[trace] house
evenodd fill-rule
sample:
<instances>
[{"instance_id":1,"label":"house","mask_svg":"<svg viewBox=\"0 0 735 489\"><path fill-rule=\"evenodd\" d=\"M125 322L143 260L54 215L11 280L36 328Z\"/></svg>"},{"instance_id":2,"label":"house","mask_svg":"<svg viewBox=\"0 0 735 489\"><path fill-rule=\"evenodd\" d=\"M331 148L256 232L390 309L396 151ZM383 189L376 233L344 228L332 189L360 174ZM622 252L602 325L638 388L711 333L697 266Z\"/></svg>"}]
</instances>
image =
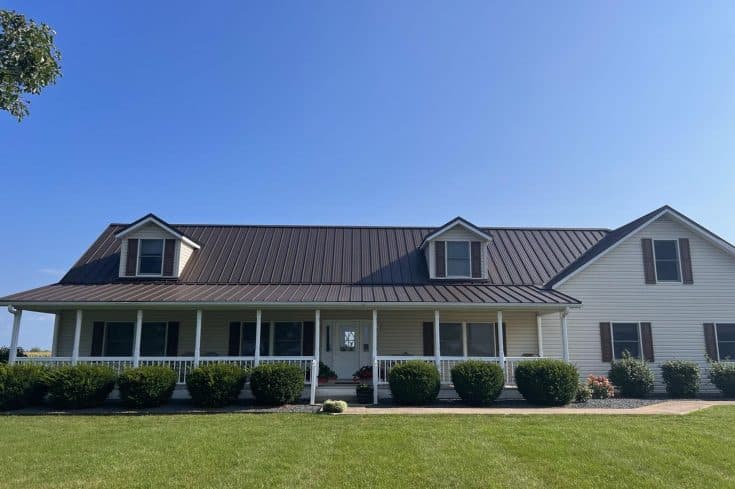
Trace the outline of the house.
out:
<instances>
[{"instance_id":1,"label":"house","mask_svg":"<svg viewBox=\"0 0 735 489\"><path fill-rule=\"evenodd\" d=\"M459 217L439 227L259 226L169 224L152 213L130 224L110 224L59 283L0 298L14 316L11 349L14 357L23 310L56 314L52 358L10 358L16 361L56 364L103 363L119 370L129 366L157 364L173 367L181 384L192 367L215 361L251 366L267 362L290 362L303 368L305 387L313 403L318 392L316 367L321 360L347 380L362 366L372 366L376 388L386 384L391 366L414 358L437 364L443 384L449 384L451 366L470 358L499 363L505 369L507 386L513 386L513 366L519 361L545 357L563 358L577 365L581 376L607 373L610 361L626 351L656 364L671 359L693 360L707 366L705 358L728 359L735 355L735 247L679 212L666 205L616 229L481 228ZM657 390L663 388L657 368Z\"/></svg>"}]
</instances>

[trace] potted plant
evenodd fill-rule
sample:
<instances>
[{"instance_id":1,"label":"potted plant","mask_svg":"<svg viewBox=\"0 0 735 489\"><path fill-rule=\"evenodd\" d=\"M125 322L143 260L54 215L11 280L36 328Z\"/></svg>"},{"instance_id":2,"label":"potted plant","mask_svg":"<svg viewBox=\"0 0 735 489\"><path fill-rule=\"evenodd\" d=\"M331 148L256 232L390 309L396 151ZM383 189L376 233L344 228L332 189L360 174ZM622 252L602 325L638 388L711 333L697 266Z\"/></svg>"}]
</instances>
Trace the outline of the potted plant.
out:
<instances>
[{"instance_id":1,"label":"potted plant","mask_svg":"<svg viewBox=\"0 0 735 489\"><path fill-rule=\"evenodd\" d=\"M319 365L318 380L318 384L321 385L329 383L333 383L337 380L337 376L336 372L329 367L329 366L322 362L320 362Z\"/></svg>"},{"instance_id":2,"label":"potted plant","mask_svg":"<svg viewBox=\"0 0 735 489\"><path fill-rule=\"evenodd\" d=\"M360 382L371 380L373 376L372 366L367 365L363 366L354 373L353 374L353 381L357 383Z\"/></svg>"},{"instance_id":3,"label":"potted plant","mask_svg":"<svg viewBox=\"0 0 735 489\"><path fill-rule=\"evenodd\" d=\"M373 402L373 398L374 390L372 385L364 383L361 383L356 386L356 392L357 402L361 404L370 404Z\"/></svg>"}]
</instances>

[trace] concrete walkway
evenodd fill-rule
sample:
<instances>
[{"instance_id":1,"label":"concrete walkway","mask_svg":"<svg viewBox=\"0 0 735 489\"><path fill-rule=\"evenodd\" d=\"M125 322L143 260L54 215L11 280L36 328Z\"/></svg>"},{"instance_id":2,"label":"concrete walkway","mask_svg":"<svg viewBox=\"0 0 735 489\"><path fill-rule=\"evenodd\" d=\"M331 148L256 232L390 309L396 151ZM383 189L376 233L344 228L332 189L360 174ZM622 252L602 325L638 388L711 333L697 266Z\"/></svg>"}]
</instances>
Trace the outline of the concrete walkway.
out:
<instances>
[{"instance_id":1,"label":"concrete walkway","mask_svg":"<svg viewBox=\"0 0 735 489\"><path fill-rule=\"evenodd\" d=\"M365 406L349 407L344 414L362 415L379 414L383 415L389 414L430 415L434 414L509 415L534 415L538 414L551 415L683 415L711 407L728 405L735 406L735 401L699 400L672 400L631 409L612 408L571 408L567 407L529 408L496 408L490 407L486 408L464 407L369 407Z\"/></svg>"}]
</instances>

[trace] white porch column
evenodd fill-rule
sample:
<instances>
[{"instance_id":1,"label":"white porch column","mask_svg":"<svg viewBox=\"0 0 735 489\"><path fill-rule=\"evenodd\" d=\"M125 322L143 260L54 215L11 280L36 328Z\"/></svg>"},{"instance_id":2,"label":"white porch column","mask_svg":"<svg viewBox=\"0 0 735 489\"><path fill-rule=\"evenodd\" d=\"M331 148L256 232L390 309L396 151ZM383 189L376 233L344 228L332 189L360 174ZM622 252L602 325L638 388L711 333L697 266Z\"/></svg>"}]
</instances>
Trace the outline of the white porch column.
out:
<instances>
[{"instance_id":1,"label":"white porch column","mask_svg":"<svg viewBox=\"0 0 735 489\"><path fill-rule=\"evenodd\" d=\"M567 321L568 309L567 309L560 313L561 318L562 340L563 358L565 361L569 361L569 356L568 333L568 326Z\"/></svg>"},{"instance_id":2,"label":"white porch column","mask_svg":"<svg viewBox=\"0 0 735 489\"><path fill-rule=\"evenodd\" d=\"M505 357L504 344L504 338L503 315L503 311L497 311L497 320L498 342L498 356L504 368Z\"/></svg>"},{"instance_id":3,"label":"white porch column","mask_svg":"<svg viewBox=\"0 0 735 489\"><path fill-rule=\"evenodd\" d=\"M134 339L133 360L133 367L136 368L139 366L140 354L141 339L142 331L143 311L139 309L137 312Z\"/></svg>"},{"instance_id":4,"label":"white porch column","mask_svg":"<svg viewBox=\"0 0 735 489\"><path fill-rule=\"evenodd\" d=\"M544 357L543 346L542 320L541 315L537 313L536 317L537 335L538 353L539 357Z\"/></svg>"},{"instance_id":5,"label":"white porch column","mask_svg":"<svg viewBox=\"0 0 735 489\"><path fill-rule=\"evenodd\" d=\"M54 357L58 355L58 337L60 326L61 312L55 313L54 324L52 343L51 356Z\"/></svg>"},{"instance_id":6,"label":"white porch column","mask_svg":"<svg viewBox=\"0 0 735 489\"><path fill-rule=\"evenodd\" d=\"M371 347L372 357L372 368L373 400L373 404L378 404L378 384L380 372L379 370L377 344L378 346L377 337L378 324L377 321L377 311L375 308L372 312L372 343Z\"/></svg>"},{"instance_id":7,"label":"white porch column","mask_svg":"<svg viewBox=\"0 0 735 489\"><path fill-rule=\"evenodd\" d=\"M318 381L319 359L319 352L320 344L319 340L320 334L320 310L315 310L314 331L314 350L312 362L311 374L310 397L310 404L315 404L316 400L316 392Z\"/></svg>"},{"instance_id":8,"label":"white porch column","mask_svg":"<svg viewBox=\"0 0 735 489\"><path fill-rule=\"evenodd\" d=\"M256 339L255 341L256 345L254 355L254 365L258 366L260 362L260 354L261 332L262 316L262 312L259 308L256 312Z\"/></svg>"},{"instance_id":9,"label":"white porch column","mask_svg":"<svg viewBox=\"0 0 735 489\"><path fill-rule=\"evenodd\" d=\"M80 339L83 314L82 310L78 309L76 312L75 328L73 345L72 354L72 365L78 364Z\"/></svg>"},{"instance_id":10,"label":"white porch column","mask_svg":"<svg viewBox=\"0 0 735 489\"><path fill-rule=\"evenodd\" d=\"M201 339L202 321L202 310L198 309L196 312L195 337L194 358L194 367L198 367L200 362Z\"/></svg>"},{"instance_id":11,"label":"white porch column","mask_svg":"<svg viewBox=\"0 0 735 489\"><path fill-rule=\"evenodd\" d=\"M434 310L434 352L435 362L437 369L441 372L441 363L440 340L440 314L439 310Z\"/></svg>"},{"instance_id":12,"label":"white porch column","mask_svg":"<svg viewBox=\"0 0 735 489\"><path fill-rule=\"evenodd\" d=\"M8 363L12 365L16 362L17 352L19 337L20 324L22 315L22 310L9 307L8 309L13 315L13 323L9 353Z\"/></svg>"}]
</instances>

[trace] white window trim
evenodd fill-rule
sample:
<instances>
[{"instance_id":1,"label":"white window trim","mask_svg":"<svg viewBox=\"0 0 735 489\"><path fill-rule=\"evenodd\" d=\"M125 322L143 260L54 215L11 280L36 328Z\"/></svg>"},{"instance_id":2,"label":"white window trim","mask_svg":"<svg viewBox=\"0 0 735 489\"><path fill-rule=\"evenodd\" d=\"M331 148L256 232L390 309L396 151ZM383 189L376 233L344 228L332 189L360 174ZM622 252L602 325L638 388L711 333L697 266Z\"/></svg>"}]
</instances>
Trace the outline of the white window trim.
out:
<instances>
[{"instance_id":1,"label":"white window trim","mask_svg":"<svg viewBox=\"0 0 735 489\"><path fill-rule=\"evenodd\" d=\"M614 326L616 324L636 324L637 326L638 341L639 353L639 357L632 357L642 360L644 359L644 354L643 350L642 337L641 322L631 320L627 321L623 320L617 320L613 321L609 321L610 325L610 335L612 354L612 361L619 360L616 358L615 351Z\"/></svg>"},{"instance_id":2,"label":"white window trim","mask_svg":"<svg viewBox=\"0 0 735 489\"><path fill-rule=\"evenodd\" d=\"M682 274L681 261L681 257L679 247L679 239L652 239L652 249L654 269L654 273L657 284L662 283L681 284L683 279ZM678 272L679 280L659 280L657 268L656 263L656 248L655 244L657 241L662 242L669 242L673 241L675 243L676 253L676 257Z\"/></svg>"},{"instance_id":3,"label":"white window trim","mask_svg":"<svg viewBox=\"0 0 735 489\"><path fill-rule=\"evenodd\" d=\"M445 267L445 277L441 278L450 279L472 279L472 252L471 245L472 241L468 240L445 240L445 251L444 255ZM469 274L465 276L466 275L448 275L448 243L466 243L468 252Z\"/></svg>"},{"instance_id":4,"label":"white window trim","mask_svg":"<svg viewBox=\"0 0 735 489\"><path fill-rule=\"evenodd\" d=\"M735 324L735 321L731 322L724 322L714 323L715 347L716 345L717 360L718 362L723 361L720 355L719 340L719 336L718 329L720 325L730 325ZM735 362L735 359L731 359L729 360L723 360L726 362Z\"/></svg>"},{"instance_id":5,"label":"white window trim","mask_svg":"<svg viewBox=\"0 0 735 489\"><path fill-rule=\"evenodd\" d=\"M138 255L137 259L136 272L136 276L147 277L164 277L163 273L165 261L165 238L139 238ZM161 241L161 269L160 273L140 273L140 265L142 257L142 242L143 240L157 241Z\"/></svg>"}]
</instances>

